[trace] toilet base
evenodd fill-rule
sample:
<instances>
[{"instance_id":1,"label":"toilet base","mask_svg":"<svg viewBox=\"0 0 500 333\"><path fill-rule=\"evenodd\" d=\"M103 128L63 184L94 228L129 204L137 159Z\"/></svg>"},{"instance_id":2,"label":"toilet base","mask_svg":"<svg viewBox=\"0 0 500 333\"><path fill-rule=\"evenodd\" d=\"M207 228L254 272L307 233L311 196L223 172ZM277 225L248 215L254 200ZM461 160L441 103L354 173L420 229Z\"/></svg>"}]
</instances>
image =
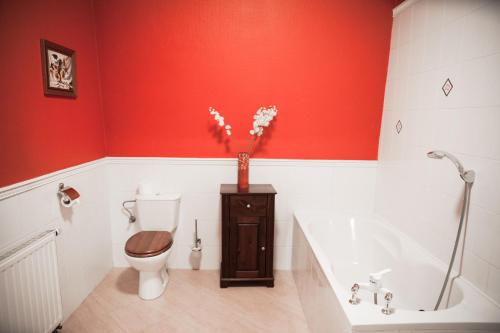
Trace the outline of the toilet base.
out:
<instances>
[{"instance_id":1,"label":"toilet base","mask_svg":"<svg viewBox=\"0 0 500 333\"><path fill-rule=\"evenodd\" d=\"M157 298L162 295L165 290L169 280L169 276L167 272L166 267L162 267L159 271L154 272L148 271L140 271L139 278L139 292L138 294L141 299L147 300L151 300Z\"/></svg>"}]
</instances>

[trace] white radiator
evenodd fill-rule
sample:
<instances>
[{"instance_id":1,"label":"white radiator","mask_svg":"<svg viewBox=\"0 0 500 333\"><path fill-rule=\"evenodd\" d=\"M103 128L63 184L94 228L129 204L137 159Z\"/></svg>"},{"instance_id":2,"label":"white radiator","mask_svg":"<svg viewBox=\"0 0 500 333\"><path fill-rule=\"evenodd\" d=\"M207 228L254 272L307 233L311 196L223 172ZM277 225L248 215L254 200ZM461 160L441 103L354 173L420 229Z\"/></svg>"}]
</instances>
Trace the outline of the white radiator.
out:
<instances>
[{"instance_id":1,"label":"white radiator","mask_svg":"<svg viewBox=\"0 0 500 333\"><path fill-rule=\"evenodd\" d=\"M62 322L62 309L59 282L55 240L56 230L51 230L32 238L0 256L0 332L12 333L51 332Z\"/></svg>"}]
</instances>

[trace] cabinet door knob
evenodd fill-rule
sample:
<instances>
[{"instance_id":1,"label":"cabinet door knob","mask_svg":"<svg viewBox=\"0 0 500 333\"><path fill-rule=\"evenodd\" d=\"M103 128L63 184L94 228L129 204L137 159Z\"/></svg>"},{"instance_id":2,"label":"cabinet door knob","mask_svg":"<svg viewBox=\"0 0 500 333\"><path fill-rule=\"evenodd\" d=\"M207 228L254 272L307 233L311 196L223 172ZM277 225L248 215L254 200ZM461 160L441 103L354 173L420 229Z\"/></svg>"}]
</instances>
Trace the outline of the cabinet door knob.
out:
<instances>
[{"instance_id":1,"label":"cabinet door knob","mask_svg":"<svg viewBox=\"0 0 500 333\"><path fill-rule=\"evenodd\" d=\"M265 247L263 245L261 248L261 251L265 251Z\"/></svg>"},{"instance_id":2,"label":"cabinet door knob","mask_svg":"<svg viewBox=\"0 0 500 333\"><path fill-rule=\"evenodd\" d=\"M249 204L247 204L246 207L249 208L252 206Z\"/></svg>"}]
</instances>

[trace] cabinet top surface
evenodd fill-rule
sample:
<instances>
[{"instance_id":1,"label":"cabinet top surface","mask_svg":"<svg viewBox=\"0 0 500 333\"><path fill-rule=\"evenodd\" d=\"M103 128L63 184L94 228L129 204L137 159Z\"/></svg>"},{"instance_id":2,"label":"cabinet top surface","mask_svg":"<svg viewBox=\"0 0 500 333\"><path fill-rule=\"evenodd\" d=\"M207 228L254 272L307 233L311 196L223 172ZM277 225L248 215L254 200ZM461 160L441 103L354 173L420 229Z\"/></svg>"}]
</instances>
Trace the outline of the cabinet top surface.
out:
<instances>
[{"instance_id":1,"label":"cabinet top surface","mask_svg":"<svg viewBox=\"0 0 500 333\"><path fill-rule=\"evenodd\" d=\"M251 184L249 185L249 189L245 191L238 191L238 187L237 184L221 184L220 191L221 194L275 194L277 193L273 186L270 184Z\"/></svg>"}]
</instances>

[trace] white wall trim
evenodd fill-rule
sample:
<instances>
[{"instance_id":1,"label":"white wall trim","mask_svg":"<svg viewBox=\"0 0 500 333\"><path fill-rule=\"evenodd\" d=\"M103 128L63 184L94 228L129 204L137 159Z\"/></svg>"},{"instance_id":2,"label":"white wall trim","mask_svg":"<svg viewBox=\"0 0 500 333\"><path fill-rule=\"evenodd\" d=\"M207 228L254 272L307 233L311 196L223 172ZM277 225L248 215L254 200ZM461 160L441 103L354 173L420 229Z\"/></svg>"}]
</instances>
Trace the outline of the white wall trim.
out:
<instances>
[{"instance_id":1,"label":"white wall trim","mask_svg":"<svg viewBox=\"0 0 500 333\"><path fill-rule=\"evenodd\" d=\"M105 157L99 159L56 171L48 174L0 188L0 201L37 188L92 169L100 165L113 164L136 164L153 163L179 165L216 165L223 166L232 165L236 166L237 161L236 158L194 158L160 157ZM294 167L298 166L305 167L346 167L369 168L376 168L379 162L372 160L313 160L291 159L272 159L252 158L250 162L252 166L285 166Z\"/></svg>"},{"instance_id":2,"label":"white wall trim","mask_svg":"<svg viewBox=\"0 0 500 333\"><path fill-rule=\"evenodd\" d=\"M4 200L9 198L45 185L56 182L68 177L85 172L106 163L106 158L101 158L99 159L84 163L71 167L63 169L47 174L0 188L0 201Z\"/></svg>"},{"instance_id":3,"label":"white wall trim","mask_svg":"<svg viewBox=\"0 0 500 333\"><path fill-rule=\"evenodd\" d=\"M393 17L395 17L401 13L403 11L409 7L413 5L420 0L406 0L393 9Z\"/></svg>"},{"instance_id":4,"label":"white wall trim","mask_svg":"<svg viewBox=\"0 0 500 333\"><path fill-rule=\"evenodd\" d=\"M251 158L249 163L253 166L292 166L315 167L363 167L372 168L377 167L379 161L373 160L315 160L293 159L275 159ZM110 164L139 164L155 162L161 164L184 165L213 165L228 166L232 165L236 166L237 162L237 158L194 158L160 157L106 157L105 160Z\"/></svg>"}]
</instances>

